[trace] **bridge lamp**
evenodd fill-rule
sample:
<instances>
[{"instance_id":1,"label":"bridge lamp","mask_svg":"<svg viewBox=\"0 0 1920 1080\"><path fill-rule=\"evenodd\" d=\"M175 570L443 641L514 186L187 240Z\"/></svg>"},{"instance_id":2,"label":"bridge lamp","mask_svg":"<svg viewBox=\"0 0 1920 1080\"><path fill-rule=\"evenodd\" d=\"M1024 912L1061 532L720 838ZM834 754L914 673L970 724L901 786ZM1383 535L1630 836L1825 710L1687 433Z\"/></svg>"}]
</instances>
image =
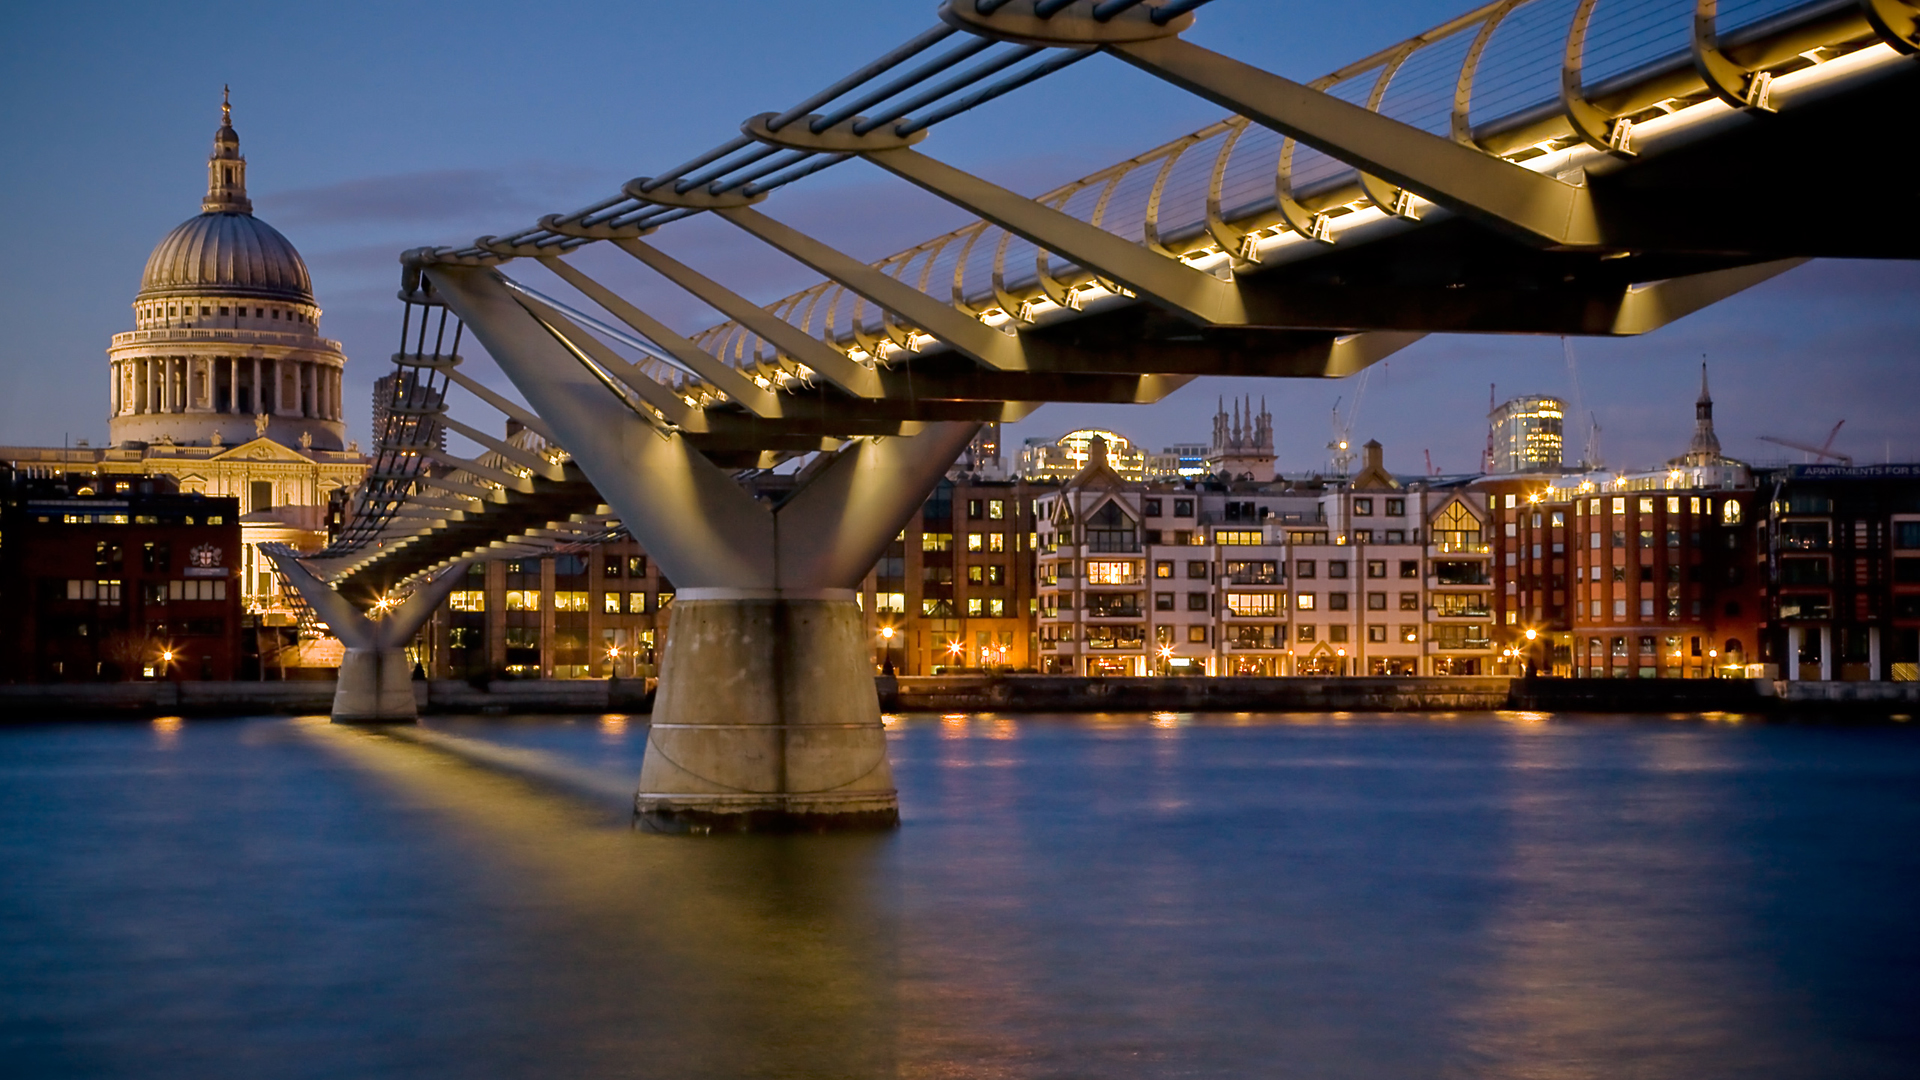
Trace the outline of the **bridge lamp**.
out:
<instances>
[{"instance_id":1,"label":"bridge lamp","mask_svg":"<svg viewBox=\"0 0 1920 1080\"><path fill-rule=\"evenodd\" d=\"M1537 639L1538 633L1536 629L1532 628L1528 628L1525 632L1525 638L1530 642Z\"/></svg>"},{"instance_id":2,"label":"bridge lamp","mask_svg":"<svg viewBox=\"0 0 1920 1080\"><path fill-rule=\"evenodd\" d=\"M880 634L882 638L890 642L895 635L895 629L891 626L885 626L880 629Z\"/></svg>"}]
</instances>

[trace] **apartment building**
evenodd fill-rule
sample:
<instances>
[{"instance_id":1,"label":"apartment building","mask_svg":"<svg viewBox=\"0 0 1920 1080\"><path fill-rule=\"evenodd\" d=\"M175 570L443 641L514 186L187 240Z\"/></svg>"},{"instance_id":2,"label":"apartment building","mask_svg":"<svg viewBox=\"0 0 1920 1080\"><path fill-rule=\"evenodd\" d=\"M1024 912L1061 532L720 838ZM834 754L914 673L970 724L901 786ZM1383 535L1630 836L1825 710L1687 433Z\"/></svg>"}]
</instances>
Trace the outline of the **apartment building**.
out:
<instances>
[{"instance_id":1,"label":"apartment building","mask_svg":"<svg viewBox=\"0 0 1920 1080\"><path fill-rule=\"evenodd\" d=\"M923 675L962 670L1026 669L1033 666L1035 498L1057 488L1054 484L1021 480L985 480L961 473L940 482L918 512L883 553L859 593L874 645L876 669L903 675Z\"/></svg>"},{"instance_id":2,"label":"apartment building","mask_svg":"<svg viewBox=\"0 0 1920 1080\"><path fill-rule=\"evenodd\" d=\"M1412 675L1484 673L1492 660L1485 497L1463 485L1401 485L1382 468L1379 443L1368 443L1365 469L1351 482L1218 483L1200 486L1131 483L1106 464L1102 447L1094 445L1088 466L1060 490L1037 498L1037 652L1040 671L1086 675Z\"/></svg>"}]
</instances>

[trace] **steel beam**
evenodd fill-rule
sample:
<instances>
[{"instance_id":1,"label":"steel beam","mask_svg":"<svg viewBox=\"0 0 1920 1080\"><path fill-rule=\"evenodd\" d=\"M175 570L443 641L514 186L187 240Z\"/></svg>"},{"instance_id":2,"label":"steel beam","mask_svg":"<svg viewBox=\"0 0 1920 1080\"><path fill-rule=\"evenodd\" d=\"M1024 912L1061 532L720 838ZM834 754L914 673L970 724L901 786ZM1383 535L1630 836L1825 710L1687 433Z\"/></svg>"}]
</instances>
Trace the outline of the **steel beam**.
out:
<instances>
[{"instance_id":1,"label":"steel beam","mask_svg":"<svg viewBox=\"0 0 1920 1080\"><path fill-rule=\"evenodd\" d=\"M1164 38L1106 46L1113 55L1139 68L1451 210L1539 244L1567 249L1605 246L1588 191L1478 150L1176 38Z\"/></svg>"},{"instance_id":2,"label":"steel beam","mask_svg":"<svg viewBox=\"0 0 1920 1080\"><path fill-rule=\"evenodd\" d=\"M780 416L780 396L772 390L759 386L738 369L707 352L557 256L540 259L542 264L604 309L693 371L719 391L761 417Z\"/></svg>"},{"instance_id":3,"label":"steel beam","mask_svg":"<svg viewBox=\"0 0 1920 1080\"><path fill-rule=\"evenodd\" d=\"M875 373L837 350L637 238L612 241L648 267L763 338L794 361L806 367L853 396L867 398L884 396Z\"/></svg>"}]
</instances>

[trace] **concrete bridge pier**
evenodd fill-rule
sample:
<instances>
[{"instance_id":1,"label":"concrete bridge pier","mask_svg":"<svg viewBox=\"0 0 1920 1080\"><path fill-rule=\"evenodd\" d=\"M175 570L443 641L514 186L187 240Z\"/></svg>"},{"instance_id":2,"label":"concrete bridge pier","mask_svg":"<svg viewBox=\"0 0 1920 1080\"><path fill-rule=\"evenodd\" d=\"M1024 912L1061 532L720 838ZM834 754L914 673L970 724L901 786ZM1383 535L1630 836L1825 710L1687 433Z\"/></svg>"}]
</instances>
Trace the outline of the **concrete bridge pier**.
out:
<instances>
[{"instance_id":1,"label":"concrete bridge pier","mask_svg":"<svg viewBox=\"0 0 1920 1080\"><path fill-rule=\"evenodd\" d=\"M337 723L411 723L417 721L417 709L405 647L467 571L467 561L456 563L414 590L405 600L391 606L376 605L372 614L363 611L301 564L290 550L265 549L281 572L345 646L330 718Z\"/></svg>"},{"instance_id":2,"label":"concrete bridge pier","mask_svg":"<svg viewBox=\"0 0 1920 1080\"><path fill-rule=\"evenodd\" d=\"M776 503L758 500L696 447L686 434L610 390L606 357L554 312L529 306L489 268L431 265L424 269L439 297L459 316L677 588L634 812L645 827L665 831L819 830L894 826L899 820L867 638L854 589L978 429L977 422L907 423L903 434L856 438L823 453L804 470L798 487Z\"/></svg>"}]
</instances>

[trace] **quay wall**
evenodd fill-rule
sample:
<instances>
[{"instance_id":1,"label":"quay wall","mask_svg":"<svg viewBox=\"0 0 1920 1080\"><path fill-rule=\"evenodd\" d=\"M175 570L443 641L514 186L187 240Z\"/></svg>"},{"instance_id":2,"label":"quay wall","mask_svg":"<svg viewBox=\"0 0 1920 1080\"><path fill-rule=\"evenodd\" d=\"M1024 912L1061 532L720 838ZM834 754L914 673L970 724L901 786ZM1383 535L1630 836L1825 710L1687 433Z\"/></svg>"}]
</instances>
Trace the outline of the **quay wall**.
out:
<instances>
[{"instance_id":1,"label":"quay wall","mask_svg":"<svg viewBox=\"0 0 1920 1080\"><path fill-rule=\"evenodd\" d=\"M1232 711L1471 711L1507 708L1511 680L1503 677L1401 678L1106 678L1029 675L960 675L880 679L882 706L892 711L983 710L1050 712Z\"/></svg>"},{"instance_id":2,"label":"quay wall","mask_svg":"<svg viewBox=\"0 0 1920 1080\"><path fill-rule=\"evenodd\" d=\"M1819 718L1905 718L1920 714L1920 682L1778 682L1762 680L1516 679L1485 677L1421 678L1098 678L1005 674L877 678L880 703L889 712L1208 712L1454 712L1500 710L1661 714L1715 712ZM298 715L325 715L331 708L334 684L330 679L280 682L151 682L0 685L0 723L60 721L65 719ZM456 680L415 681L412 687L422 714L512 715L651 712L652 680L624 680L515 680L476 686Z\"/></svg>"}]
</instances>

